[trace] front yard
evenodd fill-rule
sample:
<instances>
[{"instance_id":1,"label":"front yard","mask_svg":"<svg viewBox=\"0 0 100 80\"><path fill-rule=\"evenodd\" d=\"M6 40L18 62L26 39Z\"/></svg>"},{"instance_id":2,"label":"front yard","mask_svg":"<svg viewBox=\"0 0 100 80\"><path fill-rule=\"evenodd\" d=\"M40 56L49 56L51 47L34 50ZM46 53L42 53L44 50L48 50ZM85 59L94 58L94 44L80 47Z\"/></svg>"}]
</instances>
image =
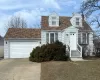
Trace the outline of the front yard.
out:
<instances>
[{"instance_id":1,"label":"front yard","mask_svg":"<svg viewBox=\"0 0 100 80\"><path fill-rule=\"evenodd\" d=\"M100 80L100 60L95 60L91 61L87 61L73 62L68 61L70 62L65 62L57 61L59 62L54 61L50 62L45 62L41 64L41 80Z\"/></svg>"}]
</instances>

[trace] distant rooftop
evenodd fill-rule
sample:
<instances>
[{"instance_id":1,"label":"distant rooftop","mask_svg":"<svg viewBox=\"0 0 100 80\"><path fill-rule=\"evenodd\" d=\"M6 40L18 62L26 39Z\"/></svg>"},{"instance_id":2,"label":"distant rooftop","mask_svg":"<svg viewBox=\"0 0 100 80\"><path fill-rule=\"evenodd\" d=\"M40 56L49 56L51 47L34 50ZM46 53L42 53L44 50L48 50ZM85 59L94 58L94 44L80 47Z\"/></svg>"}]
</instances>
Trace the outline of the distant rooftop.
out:
<instances>
[{"instance_id":1,"label":"distant rooftop","mask_svg":"<svg viewBox=\"0 0 100 80\"><path fill-rule=\"evenodd\" d=\"M0 37L0 46L3 46L4 44L4 39L1 35Z\"/></svg>"}]
</instances>

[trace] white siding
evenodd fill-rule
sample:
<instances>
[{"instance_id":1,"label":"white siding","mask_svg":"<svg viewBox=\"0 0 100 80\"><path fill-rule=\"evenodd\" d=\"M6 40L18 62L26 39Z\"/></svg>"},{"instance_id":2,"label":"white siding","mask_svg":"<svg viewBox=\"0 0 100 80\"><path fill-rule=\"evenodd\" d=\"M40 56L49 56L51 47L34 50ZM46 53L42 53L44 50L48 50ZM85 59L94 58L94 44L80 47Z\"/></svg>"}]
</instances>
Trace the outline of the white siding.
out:
<instances>
[{"instance_id":1,"label":"white siding","mask_svg":"<svg viewBox=\"0 0 100 80\"><path fill-rule=\"evenodd\" d=\"M62 42L62 33L60 32L58 32L58 40Z\"/></svg>"},{"instance_id":2,"label":"white siding","mask_svg":"<svg viewBox=\"0 0 100 80\"><path fill-rule=\"evenodd\" d=\"M41 31L41 44L46 44L46 31Z\"/></svg>"},{"instance_id":3,"label":"white siding","mask_svg":"<svg viewBox=\"0 0 100 80\"><path fill-rule=\"evenodd\" d=\"M4 59L10 58L9 57L9 41L8 40L4 40Z\"/></svg>"},{"instance_id":4,"label":"white siding","mask_svg":"<svg viewBox=\"0 0 100 80\"><path fill-rule=\"evenodd\" d=\"M70 32L75 32L76 33L77 43L78 41L78 29L76 29L76 28L72 26L64 30L64 32L62 32L62 42L67 45L69 45L70 39ZM68 36L67 37L67 35L68 35Z\"/></svg>"},{"instance_id":5,"label":"white siding","mask_svg":"<svg viewBox=\"0 0 100 80\"><path fill-rule=\"evenodd\" d=\"M93 35L92 31L89 35L89 42L90 52L90 56L94 55L93 54Z\"/></svg>"},{"instance_id":6,"label":"white siding","mask_svg":"<svg viewBox=\"0 0 100 80\"><path fill-rule=\"evenodd\" d=\"M62 43L66 44L65 43L65 41L64 43L65 39L65 32L62 32Z\"/></svg>"}]
</instances>

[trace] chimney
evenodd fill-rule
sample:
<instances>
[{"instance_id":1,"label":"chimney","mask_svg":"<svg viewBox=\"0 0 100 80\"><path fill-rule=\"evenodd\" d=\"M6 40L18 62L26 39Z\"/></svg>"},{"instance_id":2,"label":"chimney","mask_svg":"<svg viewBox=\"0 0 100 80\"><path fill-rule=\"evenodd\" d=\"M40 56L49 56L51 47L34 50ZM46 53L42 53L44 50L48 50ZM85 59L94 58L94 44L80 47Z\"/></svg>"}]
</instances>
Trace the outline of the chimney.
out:
<instances>
[{"instance_id":1,"label":"chimney","mask_svg":"<svg viewBox=\"0 0 100 80\"><path fill-rule=\"evenodd\" d=\"M83 12L82 14L82 22L84 21L84 17L85 19Z\"/></svg>"}]
</instances>

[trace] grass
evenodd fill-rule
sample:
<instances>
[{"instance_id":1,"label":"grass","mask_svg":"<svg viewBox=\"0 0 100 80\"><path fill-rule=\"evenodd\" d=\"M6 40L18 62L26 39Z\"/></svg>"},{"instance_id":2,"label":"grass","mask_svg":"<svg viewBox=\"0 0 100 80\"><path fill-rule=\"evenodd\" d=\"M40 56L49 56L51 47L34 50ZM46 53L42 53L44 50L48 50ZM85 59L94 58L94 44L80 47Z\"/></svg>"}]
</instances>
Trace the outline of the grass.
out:
<instances>
[{"instance_id":1,"label":"grass","mask_svg":"<svg viewBox=\"0 0 100 80\"><path fill-rule=\"evenodd\" d=\"M41 80L100 80L100 60L95 60L91 61L87 61L73 62L68 61L70 62L58 62L60 61L56 62L55 61L49 62L45 62L41 64Z\"/></svg>"}]
</instances>

